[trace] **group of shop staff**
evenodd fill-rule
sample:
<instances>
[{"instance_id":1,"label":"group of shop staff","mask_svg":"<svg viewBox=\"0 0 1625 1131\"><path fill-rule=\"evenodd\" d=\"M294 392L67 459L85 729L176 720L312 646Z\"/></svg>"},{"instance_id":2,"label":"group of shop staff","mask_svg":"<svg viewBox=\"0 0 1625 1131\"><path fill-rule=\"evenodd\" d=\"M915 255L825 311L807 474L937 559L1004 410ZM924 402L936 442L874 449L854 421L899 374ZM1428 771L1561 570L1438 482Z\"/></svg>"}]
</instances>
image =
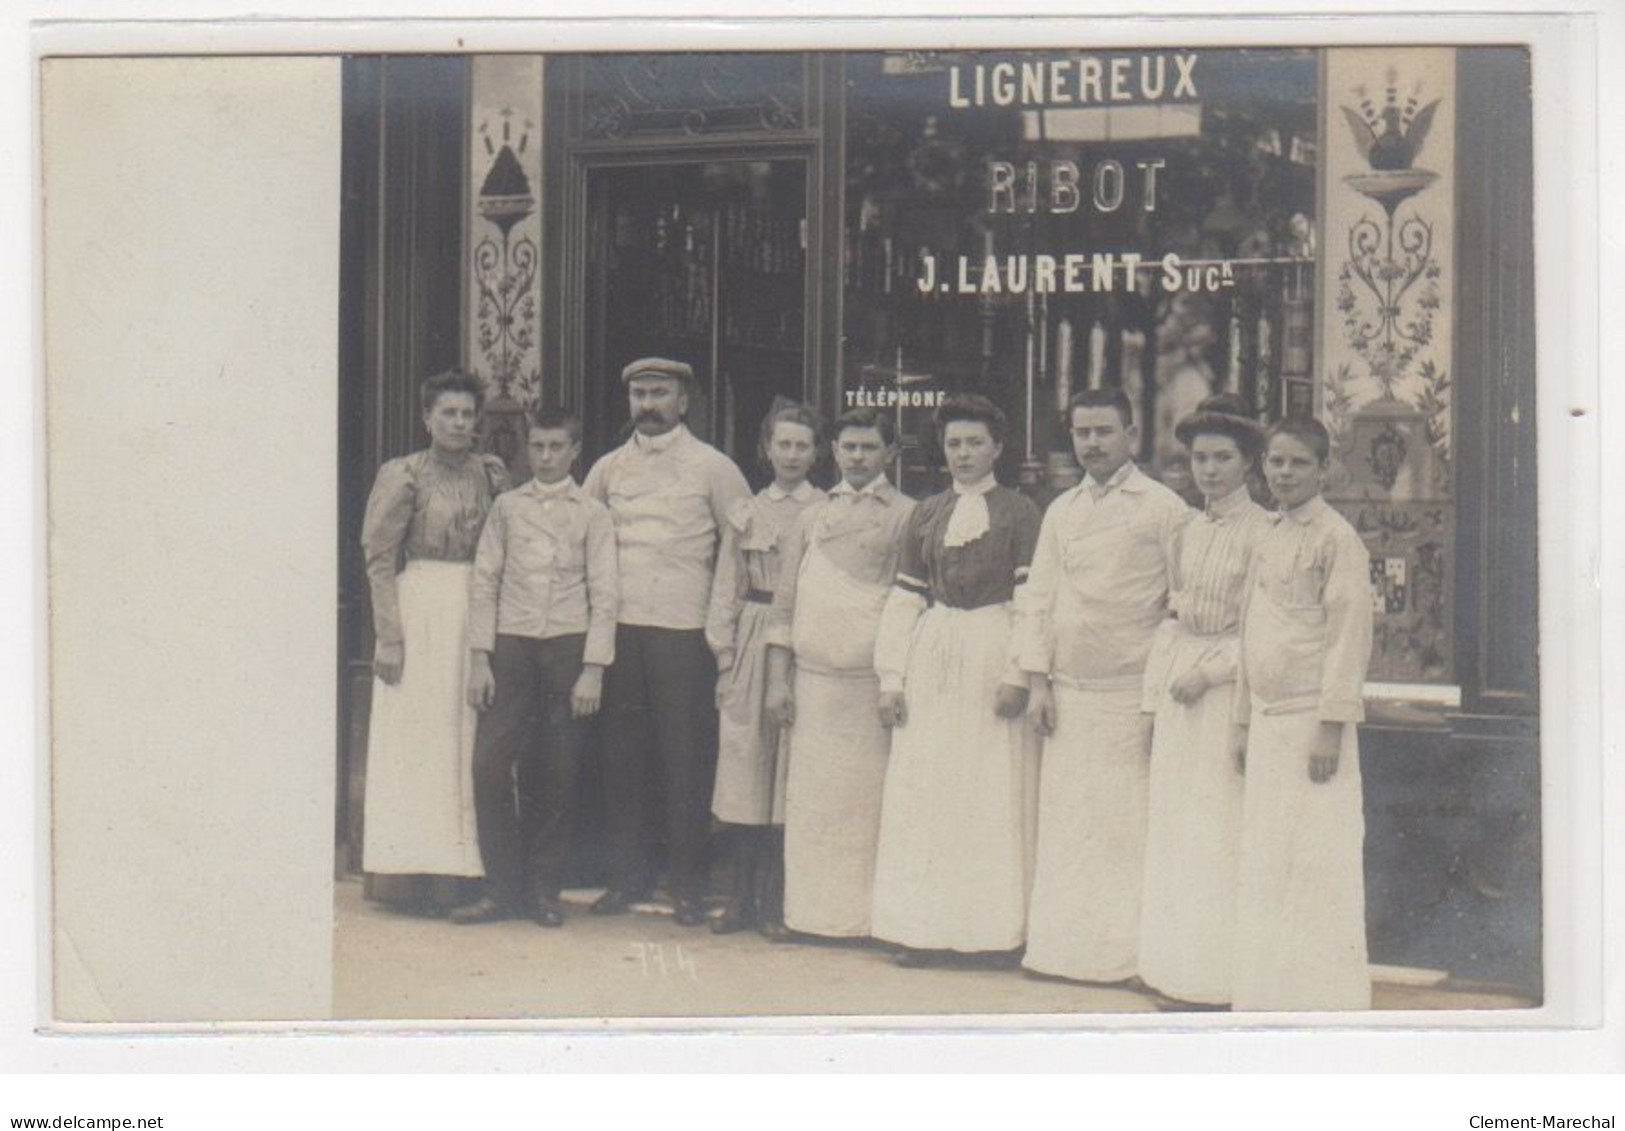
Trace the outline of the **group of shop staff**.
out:
<instances>
[{"instance_id":1,"label":"group of shop staff","mask_svg":"<svg viewBox=\"0 0 1625 1131\"><path fill-rule=\"evenodd\" d=\"M430 448L384 464L368 504L363 533L377 633L363 862L369 873L484 877L479 898L448 912L465 925L523 916L557 928L576 779L599 705L612 878L591 912L615 915L652 896L659 840L677 923L701 925L713 818L729 843L732 887L712 930L757 928L773 939L869 939L893 945L902 964L1019 963L1032 973L1091 983L1141 982L1171 1005L1256 1010L1368 1008L1358 736L1373 617L1367 552L1353 528L1321 499L1331 444L1318 421L1288 418L1265 431L1238 399L1220 393L1177 426L1206 504L1198 512L1135 466L1133 409L1119 390L1086 390L1071 398L1067 421L1084 478L1045 511L995 479L1006 419L985 397L951 396L935 420L952 488L916 504L886 479L898 442L890 416L859 407L836 421L832 448L841 481L827 493L808 482L825 443L820 418L803 405L775 409L760 432L774 482L753 497L734 463L683 426L693 372L684 363L649 357L623 370L633 433L576 484L580 422L556 410L536 414L527 434L532 481L509 491L501 461L474 451L482 389L455 372L428 379L421 395ZM1260 462L1276 511L1255 504L1247 480Z\"/></svg>"}]
</instances>

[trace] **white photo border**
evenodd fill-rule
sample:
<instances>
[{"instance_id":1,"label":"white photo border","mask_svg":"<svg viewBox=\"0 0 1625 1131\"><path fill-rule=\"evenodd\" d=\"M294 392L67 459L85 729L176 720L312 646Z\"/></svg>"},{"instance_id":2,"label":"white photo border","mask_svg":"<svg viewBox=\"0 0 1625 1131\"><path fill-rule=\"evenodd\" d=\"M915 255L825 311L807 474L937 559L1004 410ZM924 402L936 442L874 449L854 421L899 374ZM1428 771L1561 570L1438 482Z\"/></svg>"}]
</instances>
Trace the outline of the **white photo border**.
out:
<instances>
[{"instance_id":1,"label":"white photo border","mask_svg":"<svg viewBox=\"0 0 1625 1131\"><path fill-rule=\"evenodd\" d=\"M1252 1046L1279 1067L1301 1067L1319 1056L1269 1039L1284 1029L1338 1029L1314 1042L1348 1042L1363 1061L1404 1065L1407 1046L1426 1041L1485 1046L1465 1053L1463 1063L1496 1063L1495 1041L1534 1042L1534 1055L1563 1068L1565 1039L1619 1023L1622 990L1617 957L1605 972L1603 939L1620 938L1618 843L1604 870L1604 828L1622 828L1619 773L1606 774L1603 751L1619 748L1620 706L1605 700L1605 672L1620 670L1619 601L1620 538L1601 523L1602 478L1618 484L1617 454L1605 470L1601 454L1625 450L1615 408L1604 417L1599 358L1621 356L1620 330L1602 319L1600 282L1618 297L1618 267L1597 255L1599 232L1620 236L1616 208L1600 212L1599 161L1618 172L1618 153L1599 153L1598 106L1618 106L1618 79L1597 64L1596 45L1618 44L1618 19L1572 7L1523 16L1456 7L1427 16L1318 17L1284 5L1266 14L1207 16L1200 24L1159 18L1015 19L967 4L956 21L804 19L746 16L769 5L716 5L717 18L630 21L630 5L599 4L611 18L549 21L464 19L379 22L385 5L357 6L351 19L312 20L314 5L284 5L288 19L215 22L170 14L203 5L147 4L157 21L100 19L108 5L64 5L51 15L85 10L96 22L51 19L25 29L32 99L38 99L38 61L46 55L281 54L686 49L1019 46L1072 39L1103 47L1198 42L1205 46L1473 43L1529 43L1534 67L1539 410L1542 685L1541 750L1547 996L1542 1008L1507 1017L1434 1012L1418 1018L1419 1029L1485 1028L1495 1033L1422 1033L1389 1017L1272 1016L1260 1031L1218 1018L1088 1020L1086 1033L1044 1018L1018 1022L1019 1039L1093 1043L1104 1035L1144 1039L1150 1059L1164 1064L1166 1036L1145 1030L1178 1028L1193 1065L1229 1062L1236 1046ZM870 1027L917 1034L920 1041L956 1043L985 1019L945 1019L774 1018L752 1021L477 1024L352 1022L183 1026L57 1026L58 1033L117 1035L209 1032L213 1040L123 1041L116 1059L202 1062L225 1053L296 1061L306 1054L285 1041L274 1051L261 1035L270 1032L341 1034L351 1065L397 1063L431 1044L481 1062L510 1054L526 1059L526 1043L581 1041L587 1033L642 1033L653 1047L684 1034L755 1030L810 1049L823 1044L809 1032L843 1031L855 1045ZM44 681L44 392L38 213L32 199L16 214L34 217L11 238L33 232L34 298L30 319L8 323L33 380L9 418L35 430L10 452L28 452L33 465L8 478L36 484L30 497L6 500L6 516L28 519L31 587L21 622L36 636L36 651L5 690L26 689L20 714L36 718L33 765L13 758L5 771L9 830L33 828L37 867L22 885L30 894L32 936L6 965L6 1025L13 1025L17 967L28 970L27 1028L48 1021L48 701ZM109 1061L114 1044L30 1037L30 1060L47 1044L65 1059ZM457 1033L406 1049L389 1034L428 1030ZM38 158L37 101L23 136Z\"/></svg>"}]
</instances>

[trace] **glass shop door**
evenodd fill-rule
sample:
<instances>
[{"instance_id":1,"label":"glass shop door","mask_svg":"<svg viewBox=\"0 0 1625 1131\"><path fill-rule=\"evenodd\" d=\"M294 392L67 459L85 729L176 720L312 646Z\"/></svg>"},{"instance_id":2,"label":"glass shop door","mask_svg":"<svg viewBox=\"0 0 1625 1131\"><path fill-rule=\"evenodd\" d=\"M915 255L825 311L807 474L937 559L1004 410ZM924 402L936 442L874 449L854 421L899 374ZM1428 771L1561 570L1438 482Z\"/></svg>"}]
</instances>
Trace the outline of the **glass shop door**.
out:
<instances>
[{"instance_id":1,"label":"glass shop door","mask_svg":"<svg viewBox=\"0 0 1625 1131\"><path fill-rule=\"evenodd\" d=\"M648 354L669 357L692 364L697 378L687 417L691 430L731 455L759 486L756 430L777 399L805 399L807 162L801 158L661 162L600 168L589 172L585 421L589 446L601 452L626 438L629 412L618 376L625 363Z\"/></svg>"}]
</instances>

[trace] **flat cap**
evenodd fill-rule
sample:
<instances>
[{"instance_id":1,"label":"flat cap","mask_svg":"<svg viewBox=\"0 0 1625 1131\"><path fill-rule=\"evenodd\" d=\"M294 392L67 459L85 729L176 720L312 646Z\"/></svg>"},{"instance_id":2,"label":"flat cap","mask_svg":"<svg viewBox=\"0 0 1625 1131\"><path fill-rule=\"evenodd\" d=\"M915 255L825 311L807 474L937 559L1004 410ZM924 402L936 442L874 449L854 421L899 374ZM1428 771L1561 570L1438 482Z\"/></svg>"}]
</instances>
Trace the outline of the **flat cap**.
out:
<instances>
[{"instance_id":1,"label":"flat cap","mask_svg":"<svg viewBox=\"0 0 1625 1131\"><path fill-rule=\"evenodd\" d=\"M631 362L623 369L621 377L624 384L640 377L676 379L691 385L694 379L693 369L689 364L679 361L657 357L646 357Z\"/></svg>"}]
</instances>

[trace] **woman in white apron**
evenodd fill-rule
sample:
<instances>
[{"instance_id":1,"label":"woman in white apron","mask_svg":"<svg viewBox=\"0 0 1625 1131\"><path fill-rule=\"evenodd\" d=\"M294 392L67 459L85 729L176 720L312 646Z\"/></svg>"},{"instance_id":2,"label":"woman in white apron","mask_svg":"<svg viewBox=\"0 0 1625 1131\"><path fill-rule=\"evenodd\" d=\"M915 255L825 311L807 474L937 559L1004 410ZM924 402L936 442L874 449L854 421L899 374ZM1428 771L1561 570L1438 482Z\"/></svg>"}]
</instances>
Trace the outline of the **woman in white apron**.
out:
<instances>
[{"instance_id":1,"label":"woman in white apron","mask_svg":"<svg viewBox=\"0 0 1625 1131\"><path fill-rule=\"evenodd\" d=\"M731 933L762 923L770 933L782 920L782 836L786 764L782 729L764 713L767 678L767 633L784 535L806 508L826 495L807 481L822 448L818 417L806 406L788 405L772 411L762 423L761 451L774 472L774 482L753 497L739 502L727 513L707 626L707 639L718 658L719 753L712 808L730 847L732 881L727 903L711 925L716 933Z\"/></svg>"},{"instance_id":2,"label":"woman in white apron","mask_svg":"<svg viewBox=\"0 0 1625 1131\"><path fill-rule=\"evenodd\" d=\"M1004 414L982 396L951 397L937 413L937 425L954 486L917 507L905 536L896 584L889 595L876 648L883 720L893 727L875 878L873 935L903 948L899 961L918 966L962 955L1013 952L1023 944L1033 851L1038 760L1036 738L1024 722L1026 680L1015 664L1011 646L1012 600L1031 563L1041 518L1031 500L996 483L994 465L1002 449Z\"/></svg>"},{"instance_id":3,"label":"woman in white apron","mask_svg":"<svg viewBox=\"0 0 1625 1131\"><path fill-rule=\"evenodd\" d=\"M870 935L876 845L890 736L878 717L879 684L874 668L875 642L882 610L896 572L903 532L915 504L888 482L883 470L896 453L892 418L873 408L857 408L837 420L834 449L842 478L827 499L808 508L787 539L774 605L770 655L770 713L789 728L788 773L785 791L785 926L799 936L862 940Z\"/></svg>"},{"instance_id":4,"label":"woman in white apron","mask_svg":"<svg viewBox=\"0 0 1625 1131\"><path fill-rule=\"evenodd\" d=\"M1179 528L1172 553L1171 616L1159 629L1146 670L1143 709L1156 715L1149 771L1149 808L1139 946L1139 974L1144 983L1175 1003L1221 1006L1230 1002L1237 867L1244 780L1230 753L1232 692L1238 658L1240 610L1252 545L1269 523L1268 513L1251 498L1249 480L1261 447L1263 431L1242 400L1228 393L1207 398L1174 431L1190 453L1193 478L1205 501L1201 516Z\"/></svg>"},{"instance_id":5,"label":"woman in white apron","mask_svg":"<svg viewBox=\"0 0 1625 1131\"><path fill-rule=\"evenodd\" d=\"M479 534L494 497L508 485L501 459L474 451L483 392L476 378L455 371L430 377L421 386L422 417L430 438L429 448L387 462L380 468L365 511L361 538L372 597L376 642L364 801L363 869L374 877L411 877L376 883L373 895L420 911L437 912L460 899L455 890L436 891L432 878L482 876L473 803L472 755L477 712L466 701L467 623L470 573Z\"/></svg>"}]
</instances>

